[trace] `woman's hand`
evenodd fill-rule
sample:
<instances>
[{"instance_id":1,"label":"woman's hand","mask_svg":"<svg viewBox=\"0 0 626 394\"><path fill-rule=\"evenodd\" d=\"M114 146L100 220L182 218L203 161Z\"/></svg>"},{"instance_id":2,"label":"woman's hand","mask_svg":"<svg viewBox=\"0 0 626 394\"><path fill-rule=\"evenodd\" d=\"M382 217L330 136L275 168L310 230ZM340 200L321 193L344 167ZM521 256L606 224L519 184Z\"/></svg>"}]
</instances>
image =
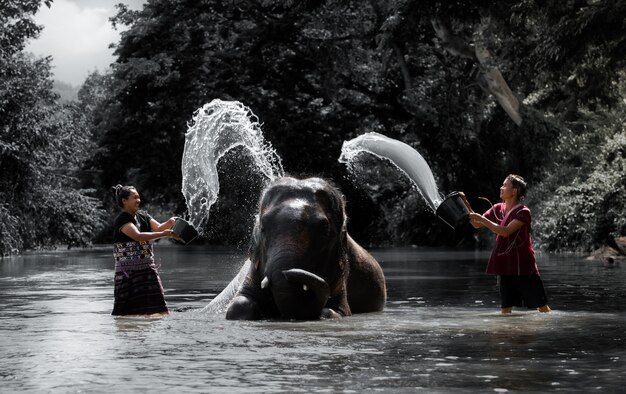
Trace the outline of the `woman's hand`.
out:
<instances>
[{"instance_id":1,"label":"woman's hand","mask_svg":"<svg viewBox=\"0 0 626 394\"><path fill-rule=\"evenodd\" d=\"M470 212L469 216L470 224L475 228L480 228L484 226L486 220L483 215L474 212Z\"/></svg>"},{"instance_id":2,"label":"woman's hand","mask_svg":"<svg viewBox=\"0 0 626 394\"><path fill-rule=\"evenodd\" d=\"M182 238L181 238L175 233L170 229L167 229L162 231L162 236L166 236L174 239L179 241L183 241L184 242Z\"/></svg>"}]
</instances>

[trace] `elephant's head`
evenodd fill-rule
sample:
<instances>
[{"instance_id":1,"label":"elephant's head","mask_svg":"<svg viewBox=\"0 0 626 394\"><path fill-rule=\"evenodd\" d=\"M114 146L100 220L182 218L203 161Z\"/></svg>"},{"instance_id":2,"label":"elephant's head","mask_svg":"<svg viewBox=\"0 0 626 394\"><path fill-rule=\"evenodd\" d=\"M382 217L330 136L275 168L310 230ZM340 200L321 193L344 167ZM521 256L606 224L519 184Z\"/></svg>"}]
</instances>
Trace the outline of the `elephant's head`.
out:
<instances>
[{"instance_id":1,"label":"elephant's head","mask_svg":"<svg viewBox=\"0 0 626 394\"><path fill-rule=\"evenodd\" d=\"M346 266L346 257L345 253L347 239L345 205L343 196L339 190L328 182L319 178L312 178L301 180L287 177L278 179L268 187L261 198L259 212L253 233L250 257L253 264L254 274L263 292L269 292L281 317L289 319L314 319L319 317L329 298L341 296L344 284L343 277Z\"/></svg>"}]
</instances>

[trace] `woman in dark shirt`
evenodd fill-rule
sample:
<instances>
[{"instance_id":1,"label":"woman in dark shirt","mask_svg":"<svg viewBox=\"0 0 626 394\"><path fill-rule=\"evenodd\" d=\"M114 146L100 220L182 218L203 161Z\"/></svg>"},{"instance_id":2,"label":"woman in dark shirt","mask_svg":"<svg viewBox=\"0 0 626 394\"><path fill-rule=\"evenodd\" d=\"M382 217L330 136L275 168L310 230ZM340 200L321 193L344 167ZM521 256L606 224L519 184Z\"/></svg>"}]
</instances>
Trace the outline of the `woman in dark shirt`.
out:
<instances>
[{"instance_id":1,"label":"woman in dark shirt","mask_svg":"<svg viewBox=\"0 0 626 394\"><path fill-rule=\"evenodd\" d=\"M124 186L118 185L112 188L116 202L123 209L115 220L114 225L115 288L114 293L115 300L112 315L141 315L168 314L168 309L165 303L162 285L155 265L152 240L164 237L176 238L171 229L175 222L175 218L171 218L163 223L159 223L147 213L139 210L141 201L138 191L132 186Z\"/></svg>"}]
</instances>

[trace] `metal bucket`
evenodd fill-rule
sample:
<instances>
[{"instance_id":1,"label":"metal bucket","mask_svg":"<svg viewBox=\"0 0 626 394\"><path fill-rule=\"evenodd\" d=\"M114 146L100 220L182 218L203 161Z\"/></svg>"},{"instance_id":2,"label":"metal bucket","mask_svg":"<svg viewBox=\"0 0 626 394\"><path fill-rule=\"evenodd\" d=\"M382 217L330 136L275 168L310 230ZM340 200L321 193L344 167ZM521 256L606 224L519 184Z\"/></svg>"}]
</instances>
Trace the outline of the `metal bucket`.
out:
<instances>
[{"instance_id":1,"label":"metal bucket","mask_svg":"<svg viewBox=\"0 0 626 394\"><path fill-rule=\"evenodd\" d=\"M197 230L189 223L185 220L181 218L177 218L175 223L173 227L172 226L172 231L181 238L183 243L187 244L194 240L198 235Z\"/></svg>"},{"instance_id":2,"label":"metal bucket","mask_svg":"<svg viewBox=\"0 0 626 394\"><path fill-rule=\"evenodd\" d=\"M436 210L436 215L447 224L454 229L462 225L468 221L469 211L458 191L448 194Z\"/></svg>"}]
</instances>

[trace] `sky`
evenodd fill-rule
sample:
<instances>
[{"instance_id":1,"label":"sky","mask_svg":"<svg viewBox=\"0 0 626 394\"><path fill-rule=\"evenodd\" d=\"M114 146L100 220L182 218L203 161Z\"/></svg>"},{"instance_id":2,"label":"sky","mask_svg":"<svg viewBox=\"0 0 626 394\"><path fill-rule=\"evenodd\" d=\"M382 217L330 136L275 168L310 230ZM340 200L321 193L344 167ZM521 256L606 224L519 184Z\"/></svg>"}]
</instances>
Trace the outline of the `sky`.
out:
<instances>
[{"instance_id":1,"label":"sky","mask_svg":"<svg viewBox=\"0 0 626 394\"><path fill-rule=\"evenodd\" d=\"M145 0L54 0L50 9L43 4L34 19L36 23L44 27L38 39L32 41L27 45L26 50L38 56L52 56L52 71L55 79L76 86L80 86L91 71L105 71L114 60L113 51L108 45L119 42L120 30L114 30L109 20L117 11L114 5L120 3L125 3L132 9L140 9Z\"/></svg>"}]
</instances>

